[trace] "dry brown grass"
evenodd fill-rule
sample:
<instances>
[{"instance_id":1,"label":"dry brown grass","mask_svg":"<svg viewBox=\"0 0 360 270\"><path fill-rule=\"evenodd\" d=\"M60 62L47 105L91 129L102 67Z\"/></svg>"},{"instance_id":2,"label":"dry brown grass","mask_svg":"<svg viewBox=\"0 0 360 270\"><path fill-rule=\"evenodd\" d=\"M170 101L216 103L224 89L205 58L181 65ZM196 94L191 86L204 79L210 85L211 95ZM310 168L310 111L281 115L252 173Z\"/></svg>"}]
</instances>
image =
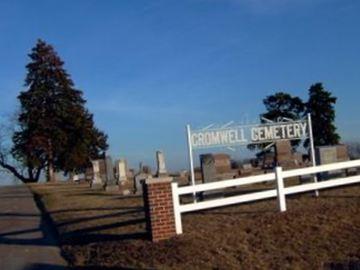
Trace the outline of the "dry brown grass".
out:
<instances>
[{"instance_id":1,"label":"dry brown grass","mask_svg":"<svg viewBox=\"0 0 360 270\"><path fill-rule=\"evenodd\" d=\"M44 184L31 186L32 190L39 195L57 227L63 251L70 264L76 266L96 266L137 268L178 269L320 269L326 262L360 260L360 185L321 192L321 198L315 198L308 194L292 196L287 199L288 212L280 214L276 209L276 200L271 200L199 212L183 215L183 226L184 234L173 239L154 244L147 239L141 196L124 196L92 190L85 184Z\"/></svg>"}]
</instances>

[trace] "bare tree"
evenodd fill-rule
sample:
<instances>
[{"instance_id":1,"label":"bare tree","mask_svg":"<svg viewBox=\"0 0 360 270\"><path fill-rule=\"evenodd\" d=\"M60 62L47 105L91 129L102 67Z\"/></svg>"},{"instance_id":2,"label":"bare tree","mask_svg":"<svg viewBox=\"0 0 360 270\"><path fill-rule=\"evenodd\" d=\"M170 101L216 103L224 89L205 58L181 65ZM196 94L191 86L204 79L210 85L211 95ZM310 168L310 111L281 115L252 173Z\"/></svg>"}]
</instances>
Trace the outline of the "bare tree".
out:
<instances>
[{"instance_id":1,"label":"bare tree","mask_svg":"<svg viewBox=\"0 0 360 270\"><path fill-rule=\"evenodd\" d=\"M0 119L0 173L4 173L11 174L20 180L25 183L38 181L42 170L31 171L30 173L30 169L20 162L14 158L11 151L12 147L12 136L16 130L17 122L16 120L17 116L17 112L2 116Z\"/></svg>"}]
</instances>

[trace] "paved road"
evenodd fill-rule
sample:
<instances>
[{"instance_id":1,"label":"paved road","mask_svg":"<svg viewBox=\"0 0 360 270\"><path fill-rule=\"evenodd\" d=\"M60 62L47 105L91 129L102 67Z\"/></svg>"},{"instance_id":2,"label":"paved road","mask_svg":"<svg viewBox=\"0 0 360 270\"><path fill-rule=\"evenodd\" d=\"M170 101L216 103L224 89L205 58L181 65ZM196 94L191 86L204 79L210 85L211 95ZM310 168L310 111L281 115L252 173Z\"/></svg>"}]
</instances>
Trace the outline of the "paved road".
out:
<instances>
[{"instance_id":1,"label":"paved road","mask_svg":"<svg viewBox=\"0 0 360 270\"><path fill-rule=\"evenodd\" d=\"M67 269L65 260L61 257L58 245L49 225L42 216L40 211L37 207L32 194L29 189L24 185L18 186L0 187L0 270L24 270L47 269Z\"/></svg>"}]
</instances>

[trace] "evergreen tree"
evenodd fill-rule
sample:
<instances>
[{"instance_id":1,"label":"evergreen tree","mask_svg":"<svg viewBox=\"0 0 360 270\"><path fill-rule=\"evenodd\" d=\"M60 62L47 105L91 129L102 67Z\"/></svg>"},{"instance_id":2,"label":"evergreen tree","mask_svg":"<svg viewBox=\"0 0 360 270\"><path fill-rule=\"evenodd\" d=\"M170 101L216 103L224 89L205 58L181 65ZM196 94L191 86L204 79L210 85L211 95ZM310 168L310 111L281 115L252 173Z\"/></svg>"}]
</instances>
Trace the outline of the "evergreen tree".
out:
<instances>
[{"instance_id":1,"label":"evergreen tree","mask_svg":"<svg viewBox=\"0 0 360 270\"><path fill-rule=\"evenodd\" d=\"M267 96L263 101L264 104L267 111L262 116L272 121L276 122L278 118L286 117L293 120L297 120L301 118L305 110L305 106L302 100L298 97L291 96L290 94L282 92L278 92L273 95Z\"/></svg>"},{"instance_id":2,"label":"evergreen tree","mask_svg":"<svg viewBox=\"0 0 360 270\"><path fill-rule=\"evenodd\" d=\"M82 98L82 91L75 89L73 82L63 67L64 63L54 50L52 46L39 39L29 56L31 61L26 67L28 72L25 81L26 91L21 92L18 98L21 104L20 113L18 118L19 130L14 133L12 155L29 169L29 181L38 181L41 169L47 168L47 181L54 181L54 172L62 170L66 173L74 171L83 171L85 167L89 165L90 159L98 157L102 151L107 149L107 136L94 126L93 117L84 106L86 101Z\"/></svg>"},{"instance_id":3,"label":"evergreen tree","mask_svg":"<svg viewBox=\"0 0 360 270\"><path fill-rule=\"evenodd\" d=\"M267 111L261 115L261 122L266 123L267 121L263 118L276 122L284 117L293 120L298 120L302 117L305 110L305 105L302 100L298 97L292 96L290 94L283 92L278 92L267 97L262 101ZM247 147L252 150L255 149L262 149L269 144L251 144ZM299 140L295 140L290 143L295 147L299 145Z\"/></svg>"},{"instance_id":4,"label":"evergreen tree","mask_svg":"<svg viewBox=\"0 0 360 270\"><path fill-rule=\"evenodd\" d=\"M335 116L335 111L334 106L336 103L337 97L332 96L331 92L325 90L322 83L316 83L310 87L309 92L309 99L306 105L307 109L307 113L311 113L314 141L314 145L317 146L331 145L335 145L339 143L340 137L336 132L336 128L334 124ZM304 146L307 147L309 146L309 140L306 140Z\"/></svg>"}]
</instances>

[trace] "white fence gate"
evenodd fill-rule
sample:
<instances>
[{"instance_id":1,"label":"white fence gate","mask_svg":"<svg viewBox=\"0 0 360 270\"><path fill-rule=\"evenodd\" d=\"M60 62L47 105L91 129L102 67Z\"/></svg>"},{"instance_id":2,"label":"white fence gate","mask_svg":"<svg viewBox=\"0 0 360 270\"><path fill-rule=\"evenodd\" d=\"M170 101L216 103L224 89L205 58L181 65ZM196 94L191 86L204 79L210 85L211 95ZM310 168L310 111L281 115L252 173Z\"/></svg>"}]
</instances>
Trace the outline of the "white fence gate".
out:
<instances>
[{"instance_id":1,"label":"white fence gate","mask_svg":"<svg viewBox=\"0 0 360 270\"><path fill-rule=\"evenodd\" d=\"M192 186L178 187L178 183L172 183L172 191L176 230L177 235L182 233L182 227L181 214L183 213L218 207L270 198L277 197L279 210L286 211L286 195L288 195L333 187L352 184L360 182L360 175L350 176L319 182L297 185L284 188L284 179L293 177L351 168L360 167L360 160L353 161L349 161L298 169L283 171L281 167L276 167L274 173L265 174L256 176L227 180L216 182L208 183ZM268 181L276 181L276 189L256 192L242 195L238 195L229 197L186 204L180 204L180 196L183 195L225 188L265 182Z\"/></svg>"}]
</instances>

